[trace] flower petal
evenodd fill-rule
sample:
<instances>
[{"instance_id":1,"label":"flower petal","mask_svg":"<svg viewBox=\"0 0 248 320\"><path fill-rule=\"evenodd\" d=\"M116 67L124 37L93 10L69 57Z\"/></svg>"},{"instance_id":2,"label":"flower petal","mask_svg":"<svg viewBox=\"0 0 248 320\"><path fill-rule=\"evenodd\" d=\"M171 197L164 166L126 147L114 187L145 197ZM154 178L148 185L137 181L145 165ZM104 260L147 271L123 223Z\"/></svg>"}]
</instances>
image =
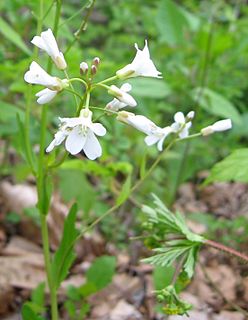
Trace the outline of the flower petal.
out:
<instances>
[{"instance_id":1,"label":"flower petal","mask_svg":"<svg viewBox=\"0 0 248 320\"><path fill-rule=\"evenodd\" d=\"M102 155L102 149L100 144L98 140L94 134L91 130L89 130L87 135L87 139L85 144L83 148L83 152L84 151L86 156L91 160L94 160Z\"/></svg>"},{"instance_id":2,"label":"flower petal","mask_svg":"<svg viewBox=\"0 0 248 320\"><path fill-rule=\"evenodd\" d=\"M100 123L92 123L89 127L96 135L100 136L104 136L106 134L106 130L104 126Z\"/></svg>"},{"instance_id":3,"label":"flower petal","mask_svg":"<svg viewBox=\"0 0 248 320\"><path fill-rule=\"evenodd\" d=\"M66 140L65 145L66 150L73 155L78 154L83 148L86 142L87 135L82 134L81 128L78 125L76 128L75 126L69 134Z\"/></svg>"},{"instance_id":4,"label":"flower petal","mask_svg":"<svg viewBox=\"0 0 248 320\"><path fill-rule=\"evenodd\" d=\"M56 77L53 77L48 74L39 64L34 61L33 61L30 66L30 67L29 71L26 72L24 76L24 80L29 83L34 84L40 84L46 86L58 86L58 81Z\"/></svg>"},{"instance_id":5,"label":"flower petal","mask_svg":"<svg viewBox=\"0 0 248 320\"><path fill-rule=\"evenodd\" d=\"M183 124L185 123L185 118L183 113L182 112L178 112L174 115L174 119L176 123Z\"/></svg>"},{"instance_id":6,"label":"flower petal","mask_svg":"<svg viewBox=\"0 0 248 320\"><path fill-rule=\"evenodd\" d=\"M149 146L153 145L159 141L160 139L161 138L155 135L148 135L144 140L147 145Z\"/></svg>"},{"instance_id":7,"label":"flower petal","mask_svg":"<svg viewBox=\"0 0 248 320\"><path fill-rule=\"evenodd\" d=\"M42 90L37 93L36 92L36 97L38 97L37 102L37 103L42 104L44 104L50 101L57 95L57 91L55 91L51 90L47 88Z\"/></svg>"}]
</instances>

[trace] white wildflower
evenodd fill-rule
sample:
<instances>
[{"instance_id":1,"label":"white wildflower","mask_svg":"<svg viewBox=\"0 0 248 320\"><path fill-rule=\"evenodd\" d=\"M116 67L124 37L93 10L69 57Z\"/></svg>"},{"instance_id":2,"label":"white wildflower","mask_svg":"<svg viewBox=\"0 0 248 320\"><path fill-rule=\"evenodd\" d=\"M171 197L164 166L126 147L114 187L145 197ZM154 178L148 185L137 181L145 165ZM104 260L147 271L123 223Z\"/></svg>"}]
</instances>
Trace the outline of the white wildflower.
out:
<instances>
[{"instance_id":1,"label":"white wildflower","mask_svg":"<svg viewBox=\"0 0 248 320\"><path fill-rule=\"evenodd\" d=\"M148 47L147 40L145 40L145 45L142 51L139 49L137 44L135 44L135 47L137 51L136 55L134 59L131 63L127 65L123 68L117 71L116 74L118 78L123 79L140 76L149 77L161 78L161 72L158 71L155 66L153 62L150 58L150 55Z\"/></svg>"},{"instance_id":2,"label":"white wildflower","mask_svg":"<svg viewBox=\"0 0 248 320\"><path fill-rule=\"evenodd\" d=\"M126 107L128 104L128 106L135 107L137 104L134 98L129 94L126 92L130 91L130 85L126 84L125 85L123 90L121 86L121 89L114 85L111 85L109 88L108 93L112 95L122 103L124 103Z\"/></svg>"},{"instance_id":3,"label":"white wildflower","mask_svg":"<svg viewBox=\"0 0 248 320\"><path fill-rule=\"evenodd\" d=\"M107 110L116 111L117 111L127 106L128 104L124 102L122 102L116 98L115 98L107 104L105 109ZM121 90L126 93L131 91L132 87L129 83L125 83L120 87L120 91Z\"/></svg>"},{"instance_id":4,"label":"white wildflower","mask_svg":"<svg viewBox=\"0 0 248 320\"><path fill-rule=\"evenodd\" d=\"M55 38L51 29L48 29L48 30L41 33L41 36L35 36L31 41L34 45L47 52L47 53L52 59L58 68L62 70L66 69L67 65L62 52L60 52Z\"/></svg>"},{"instance_id":5,"label":"white wildflower","mask_svg":"<svg viewBox=\"0 0 248 320\"><path fill-rule=\"evenodd\" d=\"M106 135L106 130L101 123L92 123L92 112L87 109L84 109L80 111L80 116L76 118L59 118L61 125L58 132L55 135L54 139L47 148L46 151L48 152L52 151L54 147L60 144L65 140L65 147L68 152L73 155L78 154L82 150L89 159L93 160L101 156L102 152L101 146L98 140L95 135L102 136Z\"/></svg>"}]
</instances>

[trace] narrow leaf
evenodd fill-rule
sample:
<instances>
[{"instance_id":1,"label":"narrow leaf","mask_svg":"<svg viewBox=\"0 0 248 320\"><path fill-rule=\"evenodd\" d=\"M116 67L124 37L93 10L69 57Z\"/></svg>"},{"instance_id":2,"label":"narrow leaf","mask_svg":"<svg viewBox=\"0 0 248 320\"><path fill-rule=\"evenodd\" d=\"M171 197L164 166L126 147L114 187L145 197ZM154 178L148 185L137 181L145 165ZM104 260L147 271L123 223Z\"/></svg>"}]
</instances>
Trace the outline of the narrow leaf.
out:
<instances>
[{"instance_id":1,"label":"narrow leaf","mask_svg":"<svg viewBox=\"0 0 248 320\"><path fill-rule=\"evenodd\" d=\"M54 256L52 263L52 272L56 288L58 288L61 282L65 279L72 264L76 256L73 249L74 249L75 240L76 240L79 233L75 227L77 210L77 206L75 203L71 208L69 213L64 223L64 228L61 242Z\"/></svg>"},{"instance_id":2,"label":"narrow leaf","mask_svg":"<svg viewBox=\"0 0 248 320\"><path fill-rule=\"evenodd\" d=\"M31 52L25 44L18 33L2 18L0 16L0 31L3 35L5 37L19 48L25 53L28 55L31 55Z\"/></svg>"}]
</instances>

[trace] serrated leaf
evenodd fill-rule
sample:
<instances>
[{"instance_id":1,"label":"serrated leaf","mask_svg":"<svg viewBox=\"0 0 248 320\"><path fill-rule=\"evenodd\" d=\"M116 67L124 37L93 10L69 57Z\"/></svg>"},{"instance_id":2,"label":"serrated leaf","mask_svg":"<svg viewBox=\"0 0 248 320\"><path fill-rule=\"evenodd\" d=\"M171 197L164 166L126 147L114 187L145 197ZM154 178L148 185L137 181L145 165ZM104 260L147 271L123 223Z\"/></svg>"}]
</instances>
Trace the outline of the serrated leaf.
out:
<instances>
[{"instance_id":1,"label":"serrated leaf","mask_svg":"<svg viewBox=\"0 0 248 320\"><path fill-rule=\"evenodd\" d=\"M184 270L187 274L190 279L193 276L195 267L197 253L199 249L199 246L194 246L196 247L192 247L189 251L185 262L183 268Z\"/></svg>"},{"instance_id":2,"label":"serrated leaf","mask_svg":"<svg viewBox=\"0 0 248 320\"><path fill-rule=\"evenodd\" d=\"M233 104L223 96L220 94L208 88L201 89L200 87L195 89L192 92L192 98L206 111L211 114L212 114L226 118L231 118L234 122L239 123L241 122L241 117L239 113ZM200 101L198 101L199 97L200 94Z\"/></svg>"},{"instance_id":3,"label":"serrated leaf","mask_svg":"<svg viewBox=\"0 0 248 320\"><path fill-rule=\"evenodd\" d=\"M204 184L207 184L216 181L237 181L247 183L248 181L248 148L242 148L244 149L239 149L234 151L233 153L228 156L223 160L214 165L211 171L210 175L206 180Z\"/></svg>"},{"instance_id":4,"label":"serrated leaf","mask_svg":"<svg viewBox=\"0 0 248 320\"><path fill-rule=\"evenodd\" d=\"M87 270L86 275L87 281L94 284L98 290L100 290L107 286L112 280L112 278L115 272L116 264L116 258L112 256L101 256L95 260L89 269Z\"/></svg>"},{"instance_id":5,"label":"serrated leaf","mask_svg":"<svg viewBox=\"0 0 248 320\"><path fill-rule=\"evenodd\" d=\"M0 16L0 31L3 35L5 37L15 45L28 55L31 55L31 52L26 45L17 32L2 18Z\"/></svg>"},{"instance_id":6,"label":"serrated leaf","mask_svg":"<svg viewBox=\"0 0 248 320\"><path fill-rule=\"evenodd\" d=\"M52 263L52 273L54 281L56 288L58 288L61 282L65 279L72 264L76 256L74 252L74 245L76 240L79 233L75 227L77 211L77 206L75 203L71 208L67 217L64 223L64 228L61 242L54 256Z\"/></svg>"}]
</instances>

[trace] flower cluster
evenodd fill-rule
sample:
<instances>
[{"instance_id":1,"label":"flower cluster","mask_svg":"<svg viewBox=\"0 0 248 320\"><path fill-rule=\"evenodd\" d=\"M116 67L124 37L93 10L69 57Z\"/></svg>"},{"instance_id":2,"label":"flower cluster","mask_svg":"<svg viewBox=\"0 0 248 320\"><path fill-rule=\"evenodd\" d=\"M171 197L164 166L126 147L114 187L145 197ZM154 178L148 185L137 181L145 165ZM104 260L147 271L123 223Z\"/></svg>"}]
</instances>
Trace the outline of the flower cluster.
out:
<instances>
[{"instance_id":1,"label":"flower cluster","mask_svg":"<svg viewBox=\"0 0 248 320\"><path fill-rule=\"evenodd\" d=\"M105 88L109 94L115 97L101 110L107 114L112 113L117 115L117 120L129 125L144 133L146 136L144 140L147 146L157 145L158 150L162 152L164 140L170 135L174 134L175 139L184 139L188 137L194 116L194 112L190 111L186 116L181 112L177 112L174 116L174 121L170 126L161 127L157 125L145 116L121 110L128 106L133 108L137 106L137 103L130 93L132 89L131 83L125 82L120 88L113 84L109 86L106 83L115 79L124 80L135 77L147 77L162 78L161 73L158 71L150 57L147 40L142 51L139 49L137 44L135 44L136 54L132 62L124 67L117 71L115 76L96 83L93 82L94 75L97 73L100 59L97 57L93 59L91 67L85 61L80 63L80 72L83 78L77 78L69 79L65 70L68 67L63 54L59 49L51 28L32 39L31 43L47 53L51 57L57 68L64 71L66 78L64 79L49 75L39 64L33 61L24 76L24 80L31 84L37 84L47 87L36 94L38 104L45 104L51 101L57 94L63 90L67 90L72 81L79 81L85 85L85 102L83 97L79 96L83 102L80 106L77 117L65 118L59 118L60 124L59 128L52 141L45 151L51 152L54 148L65 141L65 148L70 154L75 155L83 151L88 158L93 160L101 156L102 152L101 146L96 136L105 136L106 130L101 123L93 123L92 118L93 114L89 102L91 91L98 86ZM216 122L212 125L202 129L200 134L205 136L215 132L227 130L232 127L230 118Z\"/></svg>"}]
</instances>

